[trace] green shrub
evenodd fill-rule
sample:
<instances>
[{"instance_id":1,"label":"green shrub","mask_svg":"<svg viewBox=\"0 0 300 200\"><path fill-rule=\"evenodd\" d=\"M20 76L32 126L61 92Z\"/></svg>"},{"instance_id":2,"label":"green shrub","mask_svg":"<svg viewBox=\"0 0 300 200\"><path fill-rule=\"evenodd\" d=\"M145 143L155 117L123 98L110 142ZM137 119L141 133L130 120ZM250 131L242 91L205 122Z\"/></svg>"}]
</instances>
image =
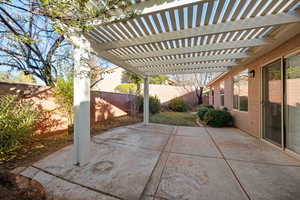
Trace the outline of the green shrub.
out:
<instances>
[{"instance_id":1,"label":"green shrub","mask_svg":"<svg viewBox=\"0 0 300 200\"><path fill-rule=\"evenodd\" d=\"M202 108L213 109L215 108L211 105L209 104L202 104L197 107L198 110Z\"/></svg>"},{"instance_id":2,"label":"green shrub","mask_svg":"<svg viewBox=\"0 0 300 200\"><path fill-rule=\"evenodd\" d=\"M198 106L197 109L197 113L198 117L202 120L204 120L204 116L207 111L211 109L215 109L214 108L212 105L206 104L202 104Z\"/></svg>"},{"instance_id":3,"label":"green shrub","mask_svg":"<svg viewBox=\"0 0 300 200\"><path fill-rule=\"evenodd\" d=\"M61 78L58 78L55 83L57 85L56 86L53 91L54 91L53 96L55 101L59 106L60 104L59 110L63 111L62 112L67 114L68 122L68 127L72 126L73 122L73 77L70 73L65 79Z\"/></svg>"},{"instance_id":4,"label":"green shrub","mask_svg":"<svg viewBox=\"0 0 300 200\"><path fill-rule=\"evenodd\" d=\"M227 107L223 107L222 110L224 111L228 111L228 108Z\"/></svg>"},{"instance_id":5,"label":"green shrub","mask_svg":"<svg viewBox=\"0 0 300 200\"><path fill-rule=\"evenodd\" d=\"M206 112L208 112L209 109L205 107L201 107L199 108L198 109L197 114L200 119L203 120L204 120L204 116Z\"/></svg>"},{"instance_id":6,"label":"green shrub","mask_svg":"<svg viewBox=\"0 0 300 200\"><path fill-rule=\"evenodd\" d=\"M115 92L125 93L128 94L135 93L137 90L137 86L133 83L125 83L121 84L115 87Z\"/></svg>"},{"instance_id":7,"label":"green shrub","mask_svg":"<svg viewBox=\"0 0 300 200\"><path fill-rule=\"evenodd\" d=\"M229 112L222 110L209 109L205 114L204 116L204 120L207 124L208 125L214 127L232 126L233 124L233 118Z\"/></svg>"},{"instance_id":8,"label":"green shrub","mask_svg":"<svg viewBox=\"0 0 300 200\"><path fill-rule=\"evenodd\" d=\"M0 147L0 161L7 160L15 156L16 152L22 145L22 143L31 132L35 123L38 119L39 115L37 111L33 107L33 102L28 100L23 100L19 99L14 95L5 95L0 97L0 142L1 140Z\"/></svg>"},{"instance_id":9,"label":"green shrub","mask_svg":"<svg viewBox=\"0 0 300 200\"><path fill-rule=\"evenodd\" d=\"M159 113L161 108L160 101L156 96L150 96L149 99L149 110L151 114ZM144 98L143 96L139 96L138 98L139 112L141 113L143 112Z\"/></svg>"},{"instance_id":10,"label":"green shrub","mask_svg":"<svg viewBox=\"0 0 300 200\"><path fill-rule=\"evenodd\" d=\"M168 106L169 109L176 112L186 112L188 110L188 106L187 105L182 98L176 98L172 100L171 100L170 104Z\"/></svg>"}]
</instances>

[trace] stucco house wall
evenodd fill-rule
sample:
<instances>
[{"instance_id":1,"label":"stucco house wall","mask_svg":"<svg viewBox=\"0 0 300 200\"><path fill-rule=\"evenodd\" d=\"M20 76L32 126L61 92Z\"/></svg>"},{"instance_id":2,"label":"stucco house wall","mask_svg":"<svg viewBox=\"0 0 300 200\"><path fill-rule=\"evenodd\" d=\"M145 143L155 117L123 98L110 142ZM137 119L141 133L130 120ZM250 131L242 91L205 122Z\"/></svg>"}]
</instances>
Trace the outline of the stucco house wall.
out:
<instances>
[{"instance_id":1,"label":"stucco house wall","mask_svg":"<svg viewBox=\"0 0 300 200\"><path fill-rule=\"evenodd\" d=\"M225 93L224 91L225 99L225 107L229 108L231 112L235 119L235 126L243 130L256 137L261 137L260 135L261 129L260 125L261 119L261 110L260 106L261 98L261 69L268 64L278 59L296 52L300 50L300 34L296 35L296 36L285 42L278 47L269 52L250 63L244 66L238 67L210 83L210 87L214 89L214 106L218 108L220 107L220 99L219 86L223 80L225 84ZM255 77L248 80L248 112L234 110L232 105L233 101L233 77L245 69L255 70Z\"/></svg>"}]
</instances>

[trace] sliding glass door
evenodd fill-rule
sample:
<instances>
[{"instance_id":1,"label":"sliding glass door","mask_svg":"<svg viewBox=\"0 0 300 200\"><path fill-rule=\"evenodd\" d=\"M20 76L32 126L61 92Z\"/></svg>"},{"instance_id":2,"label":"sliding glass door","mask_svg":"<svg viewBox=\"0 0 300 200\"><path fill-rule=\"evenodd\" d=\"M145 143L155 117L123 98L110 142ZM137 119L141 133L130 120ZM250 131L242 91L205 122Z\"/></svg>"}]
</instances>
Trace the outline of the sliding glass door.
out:
<instances>
[{"instance_id":1,"label":"sliding glass door","mask_svg":"<svg viewBox=\"0 0 300 200\"><path fill-rule=\"evenodd\" d=\"M297 153L300 154L300 52L298 54L284 58L284 63L281 59L263 67L262 88L263 127L263 138L277 145Z\"/></svg>"},{"instance_id":2,"label":"sliding glass door","mask_svg":"<svg viewBox=\"0 0 300 200\"><path fill-rule=\"evenodd\" d=\"M263 117L263 138L279 146L283 145L282 144L282 81L281 60L279 60L263 68Z\"/></svg>"},{"instance_id":3,"label":"sliding glass door","mask_svg":"<svg viewBox=\"0 0 300 200\"><path fill-rule=\"evenodd\" d=\"M300 53L289 57L285 59L285 122L286 148L300 154Z\"/></svg>"}]
</instances>

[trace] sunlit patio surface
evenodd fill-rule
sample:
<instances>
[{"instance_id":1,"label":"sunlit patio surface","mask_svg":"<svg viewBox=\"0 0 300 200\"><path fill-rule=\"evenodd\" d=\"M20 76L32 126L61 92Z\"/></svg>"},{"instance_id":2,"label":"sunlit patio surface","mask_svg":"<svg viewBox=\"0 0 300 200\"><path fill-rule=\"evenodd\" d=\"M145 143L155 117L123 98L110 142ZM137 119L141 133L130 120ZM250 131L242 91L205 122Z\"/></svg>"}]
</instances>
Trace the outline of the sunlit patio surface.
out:
<instances>
[{"instance_id":1,"label":"sunlit patio surface","mask_svg":"<svg viewBox=\"0 0 300 200\"><path fill-rule=\"evenodd\" d=\"M291 200L300 199L300 162L278 149L246 134L237 129L230 128L179 127L154 124L145 125L139 124L114 129L92 138L92 153L90 161L87 165L78 167L71 164L72 156L71 145L36 163L22 172L23 175L36 179L45 187L49 199L96 200L113 200L118 199L139 200L160 200L198 200L202 199L215 200L269 199L274 200L278 199Z\"/></svg>"}]
</instances>

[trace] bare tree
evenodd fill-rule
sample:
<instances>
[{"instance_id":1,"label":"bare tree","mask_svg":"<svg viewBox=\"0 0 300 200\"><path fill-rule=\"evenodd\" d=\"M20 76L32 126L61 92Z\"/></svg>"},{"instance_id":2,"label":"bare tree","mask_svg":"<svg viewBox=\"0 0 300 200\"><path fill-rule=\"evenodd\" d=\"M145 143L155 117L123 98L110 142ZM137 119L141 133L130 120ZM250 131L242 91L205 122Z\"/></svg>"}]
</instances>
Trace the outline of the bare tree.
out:
<instances>
[{"instance_id":1,"label":"bare tree","mask_svg":"<svg viewBox=\"0 0 300 200\"><path fill-rule=\"evenodd\" d=\"M203 93L206 87L206 84L219 74L220 73L212 72L203 72L205 73L201 73L178 75L174 75L174 79L176 80L177 84L178 85L183 87L189 92L190 92L194 91L197 97L198 104L203 104Z\"/></svg>"},{"instance_id":2,"label":"bare tree","mask_svg":"<svg viewBox=\"0 0 300 200\"><path fill-rule=\"evenodd\" d=\"M199 74L194 74L195 78L195 81L193 85L194 85L196 95L198 99L198 105L203 104L203 97L202 99L203 94L204 86L205 88L208 78L208 73L197 73Z\"/></svg>"},{"instance_id":3,"label":"bare tree","mask_svg":"<svg viewBox=\"0 0 300 200\"><path fill-rule=\"evenodd\" d=\"M40 79L47 85L54 85L55 80L59 73L59 68L63 65L72 66L72 61L70 58L70 52L72 47L65 39L64 35L57 34L53 28L53 24L49 19L37 13L41 6L39 0L13 0L11 1L0 1L0 67L6 70L17 71L21 71L27 74L31 74Z\"/></svg>"},{"instance_id":4,"label":"bare tree","mask_svg":"<svg viewBox=\"0 0 300 200\"><path fill-rule=\"evenodd\" d=\"M89 64L91 71L91 83L90 87L91 89L93 88L100 82L104 79L106 74L108 74L113 73L115 68L111 68L111 64L108 62L99 58L96 56L92 56L88 64Z\"/></svg>"}]
</instances>

